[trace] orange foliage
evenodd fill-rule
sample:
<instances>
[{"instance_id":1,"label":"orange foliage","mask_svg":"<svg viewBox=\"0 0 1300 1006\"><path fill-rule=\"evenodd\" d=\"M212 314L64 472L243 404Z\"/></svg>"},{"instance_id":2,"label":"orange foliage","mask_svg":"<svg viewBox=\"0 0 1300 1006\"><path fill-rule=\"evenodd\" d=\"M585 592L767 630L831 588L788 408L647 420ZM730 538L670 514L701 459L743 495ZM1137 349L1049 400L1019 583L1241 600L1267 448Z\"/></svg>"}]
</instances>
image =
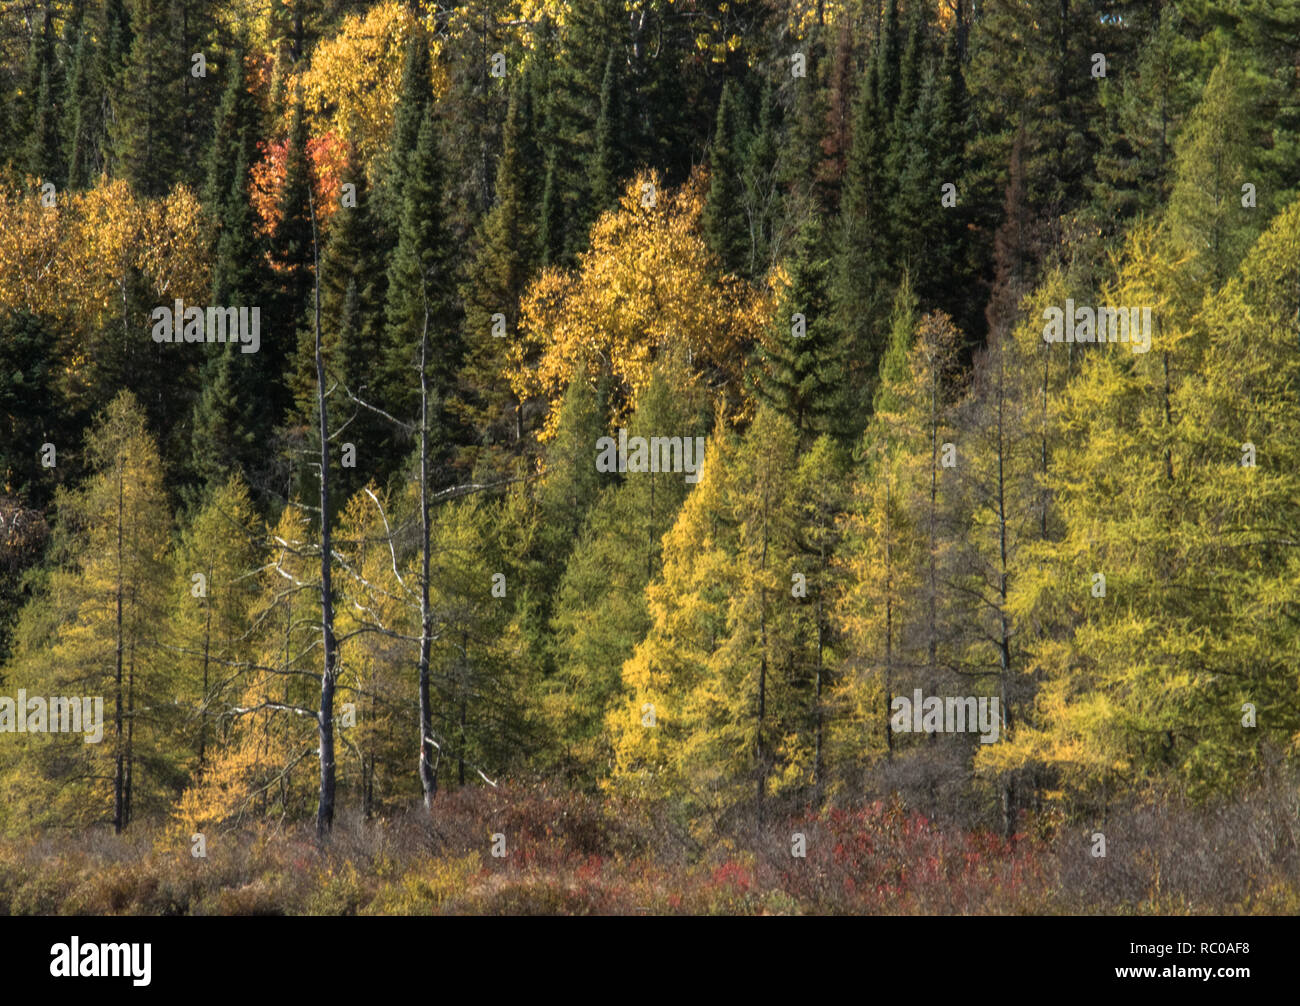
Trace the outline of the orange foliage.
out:
<instances>
[{"instance_id":1,"label":"orange foliage","mask_svg":"<svg viewBox=\"0 0 1300 1006\"><path fill-rule=\"evenodd\" d=\"M312 166L314 196L318 222L324 226L338 207L343 174L348 158L347 143L334 133L330 132L309 139L307 145L308 156ZM250 173L250 200L258 218L260 231L264 234L272 233L280 221L280 201L285 180L288 138L276 142L259 144L262 155Z\"/></svg>"}]
</instances>

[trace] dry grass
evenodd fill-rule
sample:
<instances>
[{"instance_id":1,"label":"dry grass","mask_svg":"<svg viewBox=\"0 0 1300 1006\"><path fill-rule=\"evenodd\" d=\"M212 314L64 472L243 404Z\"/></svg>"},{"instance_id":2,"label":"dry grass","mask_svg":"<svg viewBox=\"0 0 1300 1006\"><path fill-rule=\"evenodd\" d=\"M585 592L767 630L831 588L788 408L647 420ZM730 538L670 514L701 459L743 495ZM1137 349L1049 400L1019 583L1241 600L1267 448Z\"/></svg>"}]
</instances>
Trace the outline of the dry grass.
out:
<instances>
[{"instance_id":1,"label":"dry grass","mask_svg":"<svg viewBox=\"0 0 1300 1006\"><path fill-rule=\"evenodd\" d=\"M610 805L589 797L542 788L493 791L469 789L440 797L431 816L418 809L370 822L344 815L326 848L317 847L309 822L208 834L206 859L163 843L162 830L140 825L121 838L104 831L0 840L0 913L9 914L728 914L991 914L1024 913L1187 914L1293 914L1300 910L1300 803L1294 778L1278 779L1231 803L1197 808L1174 799L1111 813L1105 825L1107 857L1092 858L1089 828L1024 819L1021 833L1007 840L983 831L939 826L895 800L788 816L758 829L752 819L700 846L662 808ZM492 834L506 835L506 857L491 856ZM794 834L804 835L806 857L791 855Z\"/></svg>"}]
</instances>

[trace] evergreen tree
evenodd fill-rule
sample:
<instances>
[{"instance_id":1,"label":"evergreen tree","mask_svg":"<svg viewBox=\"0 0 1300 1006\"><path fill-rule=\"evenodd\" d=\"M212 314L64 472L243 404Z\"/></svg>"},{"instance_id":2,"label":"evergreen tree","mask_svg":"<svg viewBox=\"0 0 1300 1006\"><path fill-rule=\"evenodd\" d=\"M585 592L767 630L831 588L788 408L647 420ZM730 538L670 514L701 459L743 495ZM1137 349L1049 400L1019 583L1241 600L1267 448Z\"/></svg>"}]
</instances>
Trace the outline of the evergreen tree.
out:
<instances>
[{"instance_id":1,"label":"evergreen tree","mask_svg":"<svg viewBox=\"0 0 1300 1006\"><path fill-rule=\"evenodd\" d=\"M44 443L72 444L70 417L59 395L49 348L53 341L53 334L41 318L29 312L7 310L0 313L0 495L17 497L31 507L44 507L52 490L48 470L42 469L41 450Z\"/></svg>"},{"instance_id":2,"label":"evergreen tree","mask_svg":"<svg viewBox=\"0 0 1300 1006\"><path fill-rule=\"evenodd\" d=\"M351 443L366 464L339 468L336 474L337 499L346 501L372 479L383 485L396 470L401 458L382 454L382 445L391 441L392 424L373 409L384 407L375 394L380 384L384 331L385 282L384 257L374 220L373 201L358 161L351 155L342 175L344 184L354 186L355 206L346 204L334 211L321 255L320 272L322 352L329 381L336 387L331 395L331 414L345 418L337 424L347 432L339 443ZM301 325L292 379L294 427L315 430L317 409L313 325L306 321Z\"/></svg>"},{"instance_id":3,"label":"evergreen tree","mask_svg":"<svg viewBox=\"0 0 1300 1006\"><path fill-rule=\"evenodd\" d=\"M214 133L208 148L206 177L203 190L203 202L215 211L229 200L239 165L243 164L245 170L256 161L260 131L259 112L255 97L249 89L245 64L245 48L239 44L225 57L226 83L215 117Z\"/></svg>"},{"instance_id":4,"label":"evergreen tree","mask_svg":"<svg viewBox=\"0 0 1300 1006\"><path fill-rule=\"evenodd\" d=\"M756 278L765 274L773 256L780 249L776 246L779 225L784 216L781 187L777 175L779 111L775 88L767 81L761 94L757 128L747 148L743 168L741 193L743 220L748 245L744 265L746 275Z\"/></svg>"},{"instance_id":5,"label":"evergreen tree","mask_svg":"<svg viewBox=\"0 0 1300 1006\"><path fill-rule=\"evenodd\" d=\"M1182 35L1183 19L1175 6L1167 6L1139 52L1137 72L1113 84L1107 81L1100 96L1104 116L1099 126L1099 149L1092 189L1098 224L1108 235L1140 213L1149 213L1168 200L1174 140L1185 118L1198 97L1194 83L1200 73L1197 45Z\"/></svg>"},{"instance_id":6,"label":"evergreen tree","mask_svg":"<svg viewBox=\"0 0 1300 1006\"><path fill-rule=\"evenodd\" d=\"M216 24L211 5L204 0L169 0L168 17L168 32L173 51L184 55L176 67L177 84L176 93L180 106L176 124L179 131L176 141L176 150L191 153L176 170L176 179L198 189L205 181L205 161L198 153L205 150L212 137L214 112L225 96L210 76L195 76L197 66L192 59L197 53L204 56L204 72L209 73L211 68L206 61L215 54L212 47L216 34Z\"/></svg>"},{"instance_id":7,"label":"evergreen tree","mask_svg":"<svg viewBox=\"0 0 1300 1006\"><path fill-rule=\"evenodd\" d=\"M27 131L25 136L26 170L33 175L62 187L65 167L60 130L61 112L63 108L63 74L57 58L53 24L53 12L48 2L44 8L39 35L33 35L25 92L30 103L24 122Z\"/></svg>"},{"instance_id":8,"label":"evergreen tree","mask_svg":"<svg viewBox=\"0 0 1300 1006\"><path fill-rule=\"evenodd\" d=\"M744 149L740 106L734 83L727 81L724 85L718 107L716 129L710 155L710 186L701 221L702 232L710 248L719 258L725 271L742 274L749 269L752 250L742 204Z\"/></svg>"},{"instance_id":9,"label":"evergreen tree","mask_svg":"<svg viewBox=\"0 0 1300 1006\"><path fill-rule=\"evenodd\" d=\"M403 212L397 246L393 253L388 272L385 345L379 397L395 417L414 416L418 411L418 348L426 325L433 352L427 371L435 408L430 428L442 462L449 460L451 423L446 410L460 360L460 342L457 332L456 289L449 240L442 213L443 173L431 106L426 109L415 149L404 165Z\"/></svg>"},{"instance_id":10,"label":"evergreen tree","mask_svg":"<svg viewBox=\"0 0 1300 1006\"><path fill-rule=\"evenodd\" d=\"M232 473L240 470L259 494L271 489L267 481L269 462L265 448L274 420L267 405L275 400L274 383L279 375L256 359L262 354L244 354L235 343L205 345L199 392L191 422L191 451L188 466L191 485L221 486ZM271 284L263 242L258 238L249 201L248 166L242 149L237 148L229 189L221 205L210 301L214 305L260 308Z\"/></svg>"},{"instance_id":11,"label":"evergreen tree","mask_svg":"<svg viewBox=\"0 0 1300 1006\"><path fill-rule=\"evenodd\" d=\"M621 190L624 171L624 154L622 148L626 131L626 121L620 74L621 51L611 48L606 60L604 77L601 85L599 113L594 128L594 138L589 172L591 181L591 199L586 213L591 221L602 211L614 205Z\"/></svg>"},{"instance_id":12,"label":"evergreen tree","mask_svg":"<svg viewBox=\"0 0 1300 1006\"><path fill-rule=\"evenodd\" d=\"M899 100L901 88L900 74L902 55L902 38L897 0L886 0L883 17L873 56L874 73L872 95L874 103L880 111L883 123L888 123Z\"/></svg>"},{"instance_id":13,"label":"evergreen tree","mask_svg":"<svg viewBox=\"0 0 1300 1006\"><path fill-rule=\"evenodd\" d=\"M507 356L512 340L517 339L521 298L537 262L537 231L528 197L528 183L523 156L523 88L519 88L509 104L504 133L504 148L497 168L496 203L483 223L476 242L479 248L470 266L462 297L465 309L465 362L459 374L453 410L473 430L487 470L501 467L503 450L515 453L523 446L523 408L506 378Z\"/></svg>"},{"instance_id":14,"label":"evergreen tree","mask_svg":"<svg viewBox=\"0 0 1300 1006\"><path fill-rule=\"evenodd\" d=\"M292 358L297 342L298 328L308 307L314 280L315 236L311 207L313 172L307 149L308 132L302 106L299 102L295 107L288 140L283 186L278 201L276 226L270 237L271 261L279 284L267 331L263 332L261 354L265 364L277 375L279 388L284 389L285 365ZM270 400L277 417L288 402L284 391L280 391Z\"/></svg>"},{"instance_id":15,"label":"evergreen tree","mask_svg":"<svg viewBox=\"0 0 1300 1006\"><path fill-rule=\"evenodd\" d=\"M934 271L925 291L926 300L951 316L959 329L976 337L982 327L984 302L980 290L983 267L980 244L973 238L976 206L979 200L976 183L967 165L967 147L972 133L968 93L956 30L947 37L932 96L930 160L934 171L928 193L931 200L936 197L933 187L937 181L942 198L943 186L950 183L956 187L955 206L940 205L936 211L932 201L930 260L945 263L944 269ZM926 126L914 122L914 133Z\"/></svg>"},{"instance_id":16,"label":"evergreen tree","mask_svg":"<svg viewBox=\"0 0 1300 1006\"><path fill-rule=\"evenodd\" d=\"M858 74L855 38L852 18L844 18L841 24L829 72L826 103L827 113L826 125L821 142L821 160L818 166L817 182L822 193L823 205L832 213L838 211L848 152L851 142L852 114L854 91Z\"/></svg>"},{"instance_id":17,"label":"evergreen tree","mask_svg":"<svg viewBox=\"0 0 1300 1006\"><path fill-rule=\"evenodd\" d=\"M848 408L848 359L843 340L832 318L828 287L829 261L825 232L817 217L808 220L800 235L791 266L791 282L772 325L756 350L754 379L757 396L789 420L805 443L824 432L843 437L849 434L851 420Z\"/></svg>"},{"instance_id":18,"label":"evergreen tree","mask_svg":"<svg viewBox=\"0 0 1300 1006\"><path fill-rule=\"evenodd\" d=\"M827 115L825 96L819 84L819 76L822 70L819 47L815 42L807 46L807 76L793 80L795 92L785 141L781 148L780 176L785 189L783 229L786 239L795 240L810 216L823 217L830 212L826 191L819 182L822 142L825 135Z\"/></svg>"},{"instance_id":19,"label":"evergreen tree","mask_svg":"<svg viewBox=\"0 0 1300 1006\"><path fill-rule=\"evenodd\" d=\"M549 157L546 164L545 181L539 209L540 226L539 239L542 266L560 265L564 259L563 245L565 230L564 207L555 157Z\"/></svg>"},{"instance_id":20,"label":"evergreen tree","mask_svg":"<svg viewBox=\"0 0 1300 1006\"><path fill-rule=\"evenodd\" d=\"M1123 64L1123 53L1142 32L1129 30L1130 18L1100 19L1085 5L1035 0L1027 6L1016 0L994 0L984 5L973 24L969 79L979 97L978 112L982 125L976 158L988 164L1005 164L1022 122L1032 123L1023 155L1029 203L1050 220L1073 210L1082 203L1086 193L1085 176L1096 151L1097 91L1099 79L1093 77L1095 53L1105 55L1110 73Z\"/></svg>"},{"instance_id":21,"label":"evergreen tree","mask_svg":"<svg viewBox=\"0 0 1300 1006\"><path fill-rule=\"evenodd\" d=\"M169 9L166 0L131 0L130 25L132 35L127 63L120 76L107 81L113 111L109 132L116 165L138 194L155 197L165 193L176 178L181 161L179 144L183 135L184 97L182 78L184 58L176 52L171 40Z\"/></svg>"},{"instance_id":22,"label":"evergreen tree","mask_svg":"<svg viewBox=\"0 0 1300 1006\"><path fill-rule=\"evenodd\" d=\"M854 113L853 138L849 154L837 228L832 283L832 297L836 321L850 348L852 387L860 389L852 398L853 411L866 411L884 345L881 333L892 295L888 245L890 196L886 182L884 134L887 121L877 97L879 61L872 64L858 93Z\"/></svg>"},{"instance_id":23,"label":"evergreen tree","mask_svg":"<svg viewBox=\"0 0 1300 1006\"><path fill-rule=\"evenodd\" d=\"M98 76L100 65L97 49L89 29L78 32L64 111L64 134L66 138L66 166L68 187L80 189L90 186L103 170L102 153L104 130L102 113L103 85Z\"/></svg>"},{"instance_id":24,"label":"evergreen tree","mask_svg":"<svg viewBox=\"0 0 1300 1006\"><path fill-rule=\"evenodd\" d=\"M611 114L619 91L615 84L618 62L626 57L621 0L581 0L567 9L562 44L549 95L548 157L551 180L550 215L561 225L563 238L553 231L546 235L555 262L571 263L575 255L587 246L587 230L596 213L591 176L597 152L597 132L607 68L611 85L608 95ZM616 118L606 118L610 141L621 139L614 135ZM604 156L608 161L615 152L615 142L608 143ZM611 161L602 170L617 169L617 165Z\"/></svg>"},{"instance_id":25,"label":"evergreen tree","mask_svg":"<svg viewBox=\"0 0 1300 1006\"><path fill-rule=\"evenodd\" d=\"M431 67L427 39L422 31L415 30L408 41L400 89L394 113L393 126L387 149L387 158L376 185L376 201L377 219L381 221L394 241L402 223L409 176L407 162L414 154L419 138L420 129L432 103Z\"/></svg>"}]
</instances>

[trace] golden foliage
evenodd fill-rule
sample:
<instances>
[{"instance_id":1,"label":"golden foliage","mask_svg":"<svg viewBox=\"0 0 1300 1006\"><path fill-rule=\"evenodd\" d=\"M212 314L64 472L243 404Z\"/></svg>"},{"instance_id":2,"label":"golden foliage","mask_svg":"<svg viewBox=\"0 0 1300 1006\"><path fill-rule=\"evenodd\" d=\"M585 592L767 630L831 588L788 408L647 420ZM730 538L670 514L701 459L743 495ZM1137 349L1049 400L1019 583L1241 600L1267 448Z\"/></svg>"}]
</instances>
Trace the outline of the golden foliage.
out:
<instances>
[{"instance_id":1,"label":"golden foliage","mask_svg":"<svg viewBox=\"0 0 1300 1006\"><path fill-rule=\"evenodd\" d=\"M336 37L322 41L312 54L311 63L289 89L299 86L313 136L332 132L354 146L361 163L371 173L376 155L386 148L400 88L406 48L411 34L419 22L408 4L387 1L373 7L363 15L348 15ZM431 59L434 66L432 86L436 97L446 90L445 72L440 69L438 57L439 43L431 37Z\"/></svg>"},{"instance_id":2,"label":"golden foliage","mask_svg":"<svg viewBox=\"0 0 1300 1006\"><path fill-rule=\"evenodd\" d=\"M0 191L0 308L23 309L55 321L64 333L61 353L71 373L96 355L95 341L103 327L116 318L127 324L123 314L129 288L138 270L161 303L177 298L201 301L210 283L203 210L196 196L182 185L160 199L138 199L125 181L101 179L97 186L84 192L58 194L55 207L44 207L33 183L29 193Z\"/></svg>"},{"instance_id":3,"label":"golden foliage","mask_svg":"<svg viewBox=\"0 0 1300 1006\"><path fill-rule=\"evenodd\" d=\"M521 308L521 340L512 347L509 379L521 401L540 393L555 403L573 378L595 381L602 373L614 376L621 394L614 419L620 420L650 381L655 361L665 354L683 354L699 374L730 390L732 399L739 399L740 371L747 347L757 338L772 310L770 293L759 293L734 277L724 277L697 229L704 199L703 177L698 173L678 191L665 191L656 172L641 173L626 187L618 208L603 214L592 228L590 249L581 255L576 271L545 269L525 295ZM559 410L553 410L541 435L548 440L555 432Z\"/></svg>"}]
</instances>

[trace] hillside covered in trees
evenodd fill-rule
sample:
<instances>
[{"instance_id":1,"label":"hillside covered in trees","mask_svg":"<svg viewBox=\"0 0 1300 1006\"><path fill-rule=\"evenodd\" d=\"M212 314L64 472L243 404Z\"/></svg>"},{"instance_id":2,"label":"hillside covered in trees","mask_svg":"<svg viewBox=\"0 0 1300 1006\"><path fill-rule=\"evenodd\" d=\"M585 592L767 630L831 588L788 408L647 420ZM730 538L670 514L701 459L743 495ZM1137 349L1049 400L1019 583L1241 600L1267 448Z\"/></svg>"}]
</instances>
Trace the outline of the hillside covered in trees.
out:
<instances>
[{"instance_id":1,"label":"hillside covered in trees","mask_svg":"<svg viewBox=\"0 0 1300 1006\"><path fill-rule=\"evenodd\" d=\"M477 0L467 5L365 0L0 0L0 910L9 911L496 911L1267 911L1300 909L1300 66L1300 0L796 0ZM208 857L215 881L166 898L94 889L129 870L189 870ZM341 856L317 887L238 895L260 869L288 878L299 856ZM52 834L73 842L56 897L36 843ZM1197 865L1212 841L1242 866L1239 885ZM432 866L394 867L388 835L433 852ZM253 834L290 835L297 846L247 852Z\"/></svg>"}]
</instances>

